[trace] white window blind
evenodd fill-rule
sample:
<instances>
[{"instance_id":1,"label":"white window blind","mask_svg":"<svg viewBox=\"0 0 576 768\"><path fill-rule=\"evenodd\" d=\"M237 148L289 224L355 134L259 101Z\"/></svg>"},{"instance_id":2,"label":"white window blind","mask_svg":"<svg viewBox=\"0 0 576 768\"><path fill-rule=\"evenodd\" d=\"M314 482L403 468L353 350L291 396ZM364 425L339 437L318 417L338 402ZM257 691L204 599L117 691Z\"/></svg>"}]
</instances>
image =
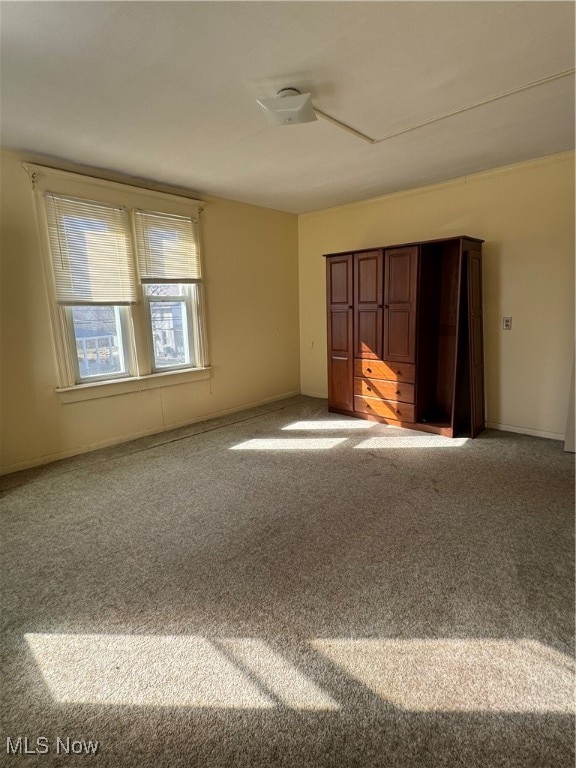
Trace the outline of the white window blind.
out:
<instances>
[{"instance_id":1,"label":"white window blind","mask_svg":"<svg viewBox=\"0 0 576 768\"><path fill-rule=\"evenodd\" d=\"M179 216L139 210L135 212L135 224L139 274L142 283L194 283L201 281L201 271L198 221L190 217Z\"/></svg>"},{"instance_id":2,"label":"white window blind","mask_svg":"<svg viewBox=\"0 0 576 768\"><path fill-rule=\"evenodd\" d=\"M136 302L136 285L128 213L124 208L47 193L44 197L58 304L69 305L95 304L110 305L130 304Z\"/></svg>"}]
</instances>

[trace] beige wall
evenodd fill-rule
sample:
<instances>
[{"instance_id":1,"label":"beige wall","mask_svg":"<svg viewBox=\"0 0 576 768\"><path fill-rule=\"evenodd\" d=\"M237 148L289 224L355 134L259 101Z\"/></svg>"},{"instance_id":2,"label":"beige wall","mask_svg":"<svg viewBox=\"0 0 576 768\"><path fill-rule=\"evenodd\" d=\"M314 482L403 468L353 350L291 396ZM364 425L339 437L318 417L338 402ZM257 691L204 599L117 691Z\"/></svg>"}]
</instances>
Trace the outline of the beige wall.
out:
<instances>
[{"instance_id":1,"label":"beige wall","mask_svg":"<svg viewBox=\"0 0 576 768\"><path fill-rule=\"evenodd\" d=\"M67 402L55 393L57 374L32 191L21 162L36 158L3 152L1 162L1 333L1 468L5 472L177 426L213 415L297 393L326 397L326 345L324 253L461 234L484 238L485 332L488 422L492 425L560 439L565 429L574 342L574 155L566 154L361 203L296 217L292 215L209 197L202 220L210 355L213 368L211 379L79 402ZM501 315L513 316L512 332L501 331ZM300 308L300 340L298 328L298 304Z\"/></svg>"},{"instance_id":2,"label":"beige wall","mask_svg":"<svg viewBox=\"0 0 576 768\"><path fill-rule=\"evenodd\" d=\"M569 153L360 203L304 215L299 218L301 388L304 395L327 396L324 253L464 234L485 239L483 269L487 418L491 426L561 439L565 430L574 343L574 155ZM512 331L500 330L503 315L513 317Z\"/></svg>"},{"instance_id":3,"label":"beige wall","mask_svg":"<svg viewBox=\"0 0 576 768\"><path fill-rule=\"evenodd\" d=\"M5 152L1 158L1 244L2 290L0 307L2 335L1 363L2 471L11 471L104 445L163 430L205 417L294 394L299 392L297 216L208 197L201 224L202 228L208 333L212 379L77 402L67 402L53 390L58 384L48 303L31 185L21 162L35 158Z\"/></svg>"}]
</instances>

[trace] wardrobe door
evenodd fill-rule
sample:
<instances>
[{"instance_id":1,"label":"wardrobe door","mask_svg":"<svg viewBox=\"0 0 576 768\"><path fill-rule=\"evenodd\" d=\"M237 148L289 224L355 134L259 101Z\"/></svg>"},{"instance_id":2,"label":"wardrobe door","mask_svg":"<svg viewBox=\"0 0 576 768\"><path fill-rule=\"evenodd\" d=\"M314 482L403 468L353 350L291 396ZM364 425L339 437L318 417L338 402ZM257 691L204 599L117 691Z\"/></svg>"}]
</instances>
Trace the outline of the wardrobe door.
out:
<instances>
[{"instance_id":1,"label":"wardrobe door","mask_svg":"<svg viewBox=\"0 0 576 768\"><path fill-rule=\"evenodd\" d=\"M353 411L353 405L353 285L352 254L341 256L327 257L327 303L328 367L329 407L342 410Z\"/></svg>"},{"instance_id":2,"label":"wardrobe door","mask_svg":"<svg viewBox=\"0 0 576 768\"><path fill-rule=\"evenodd\" d=\"M354 358L375 359L382 359L382 341L383 327L382 323L383 267L383 253L381 249L373 251L354 254Z\"/></svg>"},{"instance_id":3,"label":"wardrobe door","mask_svg":"<svg viewBox=\"0 0 576 768\"><path fill-rule=\"evenodd\" d=\"M484 376L483 343L482 287L481 264L481 252L469 251L468 256L468 322L469 344L470 374L471 436L474 437L485 428L484 401Z\"/></svg>"},{"instance_id":4,"label":"wardrobe door","mask_svg":"<svg viewBox=\"0 0 576 768\"><path fill-rule=\"evenodd\" d=\"M416 347L416 302L417 290L418 246L411 246L385 250L384 307L383 340L383 358L390 361L414 363Z\"/></svg>"}]
</instances>

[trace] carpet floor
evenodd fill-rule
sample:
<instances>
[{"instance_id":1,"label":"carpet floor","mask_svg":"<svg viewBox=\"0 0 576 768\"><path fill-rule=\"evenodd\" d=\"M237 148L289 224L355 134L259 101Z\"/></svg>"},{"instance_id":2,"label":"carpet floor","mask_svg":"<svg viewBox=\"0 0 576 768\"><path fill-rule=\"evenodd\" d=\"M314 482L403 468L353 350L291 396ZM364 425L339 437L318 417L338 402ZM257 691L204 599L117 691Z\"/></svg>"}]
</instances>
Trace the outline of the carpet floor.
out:
<instances>
[{"instance_id":1,"label":"carpet floor","mask_svg":"<svg viewBox=\"0 0 576 768\"><path fill-rule=\"evenodd\" d=\"M574 459L555 441L489 430L474 440L452 440L326 413L326 401L299 397L1 478L2 540L2 677L0 765L93 766L100 768L371 768L571 768L574 764Z\"/></svg>"}]
</instances>

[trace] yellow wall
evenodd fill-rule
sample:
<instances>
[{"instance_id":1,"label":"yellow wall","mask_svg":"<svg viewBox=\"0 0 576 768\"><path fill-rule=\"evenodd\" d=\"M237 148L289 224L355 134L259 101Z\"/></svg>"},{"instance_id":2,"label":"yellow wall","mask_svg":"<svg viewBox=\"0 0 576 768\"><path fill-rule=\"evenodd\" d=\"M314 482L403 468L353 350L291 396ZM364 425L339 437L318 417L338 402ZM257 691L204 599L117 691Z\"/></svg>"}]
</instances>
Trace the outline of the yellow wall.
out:
<instances>
[{"instance_id":1,"label":"yellow wall","mask_svg":"<svg viewBox=\"0 0 576 768\"><path fill-rule=\"evenodd\" d=\"M170 428L216 414L302 392L314 396L326 397L326 342L324 253L463 234L484 238L485 341L488 421L491 425L561 439L565 428L574 344L574 155L565 154L348 206L297 216L209 197L202 219L211 379L79 402L67 402L53 391L58 382L32 190L22 162L36 158L3 152L1 160L1 364L1 471L6 472ZM501 315L513 316L513 330L501 331Z\"/></svg>"},{"instance_id":2,"label":"yellow wall","mask_svg":"<svg viewBox=\"0 0 576 768\"><path fill-rule=\"evenodd\" d=\"M213 367L211 379L78 402L67 402L54 391L58 383L50 319L32 189L21 162L35 158L4 151L1 157L1 245L2 289L0 311L2 338L1 360L2 472L11 471L94 448L181 425L201 418L294 394L299 392L297 216L214 198L207 198L202 220L202 233L210 362Z\"/></svg>"},{"instance_id":3,"label":"yellow wall","mask_svg":"<svg viewBox=\"0 0 576 768\"><path fill-rule=\"evenodd\" d=\"M561 439L565 430L574 345L574 154L568 153L364 202L303 215L299 219L301 393L324 397L327 392L326 360L325 265L321 254L463 234L484 239L483 273L487 419L491 426ZM500 330L503 315L513 317L512 331Z\"/></svg>"}]
</instances>

